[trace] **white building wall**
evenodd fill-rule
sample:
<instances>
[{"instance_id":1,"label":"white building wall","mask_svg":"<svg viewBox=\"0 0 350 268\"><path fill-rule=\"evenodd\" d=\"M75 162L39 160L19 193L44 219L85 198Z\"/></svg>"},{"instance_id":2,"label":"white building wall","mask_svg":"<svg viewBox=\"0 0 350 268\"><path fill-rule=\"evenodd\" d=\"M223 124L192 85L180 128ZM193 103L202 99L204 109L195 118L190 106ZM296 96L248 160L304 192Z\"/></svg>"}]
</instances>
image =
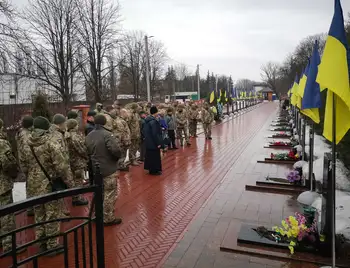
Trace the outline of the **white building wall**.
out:
<instances>
[{"instance_id":1,"label":"white building wall","mask_svg":"<svg viewBox=\"0 0 350 268\"><path fill-rule=\"evenodd\" d=\"M18 77L17 80L15 75L4 74L0 74L0 104L4 105L11 104L32 103L32 96L36 94L39 91L44 93L48 95L50 102L59 102L63 100L57 95L53 87L43 84L43 82L37 79L33 79L24 77ZM74 91L74 101L86 101L86 93L84 81L80 81L75 84Z\"/></svg>"}]
</instances>

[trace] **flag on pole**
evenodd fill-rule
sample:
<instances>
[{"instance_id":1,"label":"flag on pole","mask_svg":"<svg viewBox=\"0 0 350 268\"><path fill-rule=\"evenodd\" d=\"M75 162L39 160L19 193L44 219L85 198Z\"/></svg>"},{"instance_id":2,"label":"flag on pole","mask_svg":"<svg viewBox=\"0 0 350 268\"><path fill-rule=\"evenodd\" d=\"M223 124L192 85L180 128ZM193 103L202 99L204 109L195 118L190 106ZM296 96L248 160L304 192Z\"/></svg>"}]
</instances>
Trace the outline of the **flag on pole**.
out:
<instances>
[{"instance_id":1,"label":"flag on pole","mask_svg":"<svg viewBox=\"0 0 350 268\"><path fill-rule=\"evenodd\" d=\"M320 58L318 42L316 41L314 45L312 56L309 63L309 68L307 76L307 80L303 94L301 112L312 120L316 123L320 123L319 109L321 106L321 100L320 85L316 82L316 78L318 73L318 67L320 63Z\"/></svg>"},{"instance_id":2,"label":"flag on pole","mask_svg":"<svg viewBox=\"0 0 350 268\"><path fill-rule=\"evenodd\" d=\"M333 104L337 107L335 107L336 115L336 135L335 142L338 144L350 128L350 99L349 76L349 53L344 24L343 13L340 0L335 0L335 7L333 19L331 24L321 62L318 69L317 81L320 85L321 89L328 88L325 112L325 116L323 136L328 140L332 142L332 118ZM333 101L333 94L335 99L334 104Z\"/></svg>"},{"instance_id":3,"label":"flag on pole","mask_svg":"<svg viewBox=\"0 0 350 268\"><path fill-rule=\"evenodd\" d=\"M296 106L300 109L301 109L301 105L304 92L304 89L306 84L308 71L309 67L309 62L306 67L300 80L299 85L297 89L295 95L296 93L296 101L297 99Z\"/></svg>"},{"instance_id":4,"label":"flag on pole","mask_svg":"<svg viewBox=\"0 0 350 268\"><path fill-rule=\"evenodd\" d=\"M299 79L297 73L295 79L295 80L292 87L291 92L292 93L291 98L291 104L294 106L296 106L297 102L297 99L296 92L298 88L299 84Z\"/></svg>"},{"instance_id":5,"label":"flag on pole","mask_svg":"<svg viewBox=\"0 0 350 268\"><path fill-rule=\"evenodd\" d=\"M214 91L213 89L209 96L209 102L210 104L214 104L216 99L215 93L215 89Z\"/></svg>"}]
</instances>

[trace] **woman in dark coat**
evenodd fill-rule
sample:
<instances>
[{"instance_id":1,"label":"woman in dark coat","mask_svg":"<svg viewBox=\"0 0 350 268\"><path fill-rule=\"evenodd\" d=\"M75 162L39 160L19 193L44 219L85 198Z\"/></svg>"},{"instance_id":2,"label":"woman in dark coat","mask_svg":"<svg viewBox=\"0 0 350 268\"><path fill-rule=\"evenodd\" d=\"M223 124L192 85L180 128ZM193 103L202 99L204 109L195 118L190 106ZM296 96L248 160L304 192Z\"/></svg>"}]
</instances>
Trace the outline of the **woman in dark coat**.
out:
<instances>
[{"instance_id":1,"label":"woman in dark coat","mask_svg":"<svg viewBox=\"0 0 350 268\"><path fill-rule=\"evenodd\" d=\"M162 133L161 127L159 122L157 119L157 115L158 111L156 107L152 106L150 110L151 115L146 118L143 130L145 146L146 150L145 155L144 169L149 171L149 175L162 175L161 156L161 151L160 151L163 146Z\"/></svg>"}]
</instances>

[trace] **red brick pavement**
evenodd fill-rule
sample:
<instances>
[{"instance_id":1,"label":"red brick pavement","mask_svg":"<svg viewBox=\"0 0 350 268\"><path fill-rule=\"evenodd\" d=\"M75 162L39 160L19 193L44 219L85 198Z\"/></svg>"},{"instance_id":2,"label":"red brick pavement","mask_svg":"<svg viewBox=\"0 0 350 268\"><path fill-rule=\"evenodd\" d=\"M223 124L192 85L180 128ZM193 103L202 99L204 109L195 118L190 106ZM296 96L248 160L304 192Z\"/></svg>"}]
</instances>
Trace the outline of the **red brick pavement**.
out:
<instances>
[{"instance_id":1,"label":"red brick pavement","mask_svg":"<svg viewBox=\"0 0 350 268\"><path fill-rule=\"evenodd\" d=\"M242 115L214 128L212 141L206 141L202 134L193 142L191 147L178 150L174 152L168 152L163 159L163 176L153 177L146 174L142 167L133 167L129 173L122 173L118 179L118 189L119 195L116 207L116 213L123 218L123 225L105 228L105 247L106 267L156 267L166 255L186 228L198 211L225 176L251 140L261 128L276 109L276 105L271 103L262 105L254 110ZM63 267L63 256L52 258L45 258L40 263L40 267ZM81 215L86 209L72 208L73 215ZM72 223L66 224L64 228L72 227ZM73 260L69 267L74 267ZM27 233L27 237L34 235ZM73 252L69 255L73 258Z\"/></svg>"}]
</instances>

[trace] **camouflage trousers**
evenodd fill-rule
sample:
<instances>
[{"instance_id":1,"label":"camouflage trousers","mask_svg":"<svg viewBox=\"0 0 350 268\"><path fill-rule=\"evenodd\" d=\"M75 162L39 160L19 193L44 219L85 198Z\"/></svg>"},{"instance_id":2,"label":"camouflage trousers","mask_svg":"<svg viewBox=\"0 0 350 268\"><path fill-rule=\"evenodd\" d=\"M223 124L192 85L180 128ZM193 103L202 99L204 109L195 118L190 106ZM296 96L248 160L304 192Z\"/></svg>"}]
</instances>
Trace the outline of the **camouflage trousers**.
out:
<instances>
[{"instance_id":1,"label":"camouflage trousers","mask_svg":"<svg viewBox=\"0 0 350 268\"><path fill-rule=\"evenodd\" d=\"M129 149L129 158L130 162L136 161L136 154L138 150L139 152L140 148L140 139L132 139L131 141L131 145Z\"/></svg>"},{"instance_id":2,"label":"camouflage trousers","mask_svg":"<svg viewBox=\"0 0 350 268\"><path fill-rule=\"evenodd\" d=\"M57 218L60 214L60 201L56 200L51 202L34 207L35 219L35 223L43 222L53 220ZM59 234L60 230L60 222L53 222L37 226L35 231L36 239L41 239L46 237L55 235ZM54 238L51 238L41 243L46 243L47 249L52 249L58 245L58 237Z\"/></svg>"},{"instance_id":3,"label":"camouflage trousers","mask_svg":"<svg viewBox=\"0 0 350 268\"><path fill-rule=\"evenodd\" d=\"M3 234L11 231L15 229L15 223L13 214L8 214L0 219L0 234ZM0 195L0 207L13 203L12 192L12 191L7 192L7 193ZM3 252L11 250L12 246L11 236L6 236L8 237L3 238L1 242L2 242Z\"/></svg>"},{"instance_id":4,"label":"camouflage trousers","mask_svg":"<svg viewBox=\"0 0 350 268\"><path fill-rule=\"evenodd\" d=\"M104 178L103 179L103 204L104 212L103 210L104 216L104 223L108 223L113 221L115 218L115 213L114 215L116 201L117 199L117 179L119 174L120 173L116 172Z\"/></svg>"},{"instance_id":5,"label":"camouflage trousers","mask_svg":"<svg viewBox=\"0 0 350 268\"><path fill-rule=\"evenodd\" d=\"M197 135L197 120L190 120L189 123L189 135L193 137Z\"/></svg>"},{"instance_id":6,"label":"camouflage trousers","mask_svg":"<svg viewBox=\"0 0 350 268\"><path fill-rule=\"evenodd\" d=\"M77 170L72 170L75 187L79 187L83 186L83 182L85 170L83 169L75 169ZM76 201L82 199L82 196L80 195L76 196L74 196L72 197L72 201Z\"/></svg>"},{"instance_id":7,"label":"camouflage trousers","mask_svg":"<svg viewBox=\"0 0 350 268\"><path fill-rule=\"evenodd\" d=\"M117 168L120 169L124 169L126 167L125 162L126 157L128 148L128 146L122 145L120 147L121 156L118 161L117 164Z\"/></svg>"},{"instance_id":8,"label":"camouflage trousers","mask_svg":"<svg viewBox=\"0 0 350 268\"><path fill-rule=\"evenodd\" d=\"M210 138L211 136L211 131L212 125L210 124L203 123L203 127L204 133L206 138Z\"/></svg>"},{"instance_id":9,"label":"camouflage trousers","mask_svg":"<svg viewBox=\"0 0 350 268\"><path fill-rule=\"evenodd\" d=\"M30 183L27 179L26 182L26 198L30 198L35 196L35 191L34 193L33 188L34 186L30 184ZM26 210L30 213L33 213L34 212L33 208L29 208Z\"/></svg>"},{"instance_id":10,"label":"camouflage trousers","mask_svg":"<svg viewBox=\"0 0 350 268\"><path fill-rule=\"evenodd\" d=\"M180 141L181 145L183 145L183 135L185 138L185 142L187 143L189 142L188 131L187 126L182 127L184 128L177 128L176 130L177 138L181 140Z\"/></svg>"}]
</instances>

